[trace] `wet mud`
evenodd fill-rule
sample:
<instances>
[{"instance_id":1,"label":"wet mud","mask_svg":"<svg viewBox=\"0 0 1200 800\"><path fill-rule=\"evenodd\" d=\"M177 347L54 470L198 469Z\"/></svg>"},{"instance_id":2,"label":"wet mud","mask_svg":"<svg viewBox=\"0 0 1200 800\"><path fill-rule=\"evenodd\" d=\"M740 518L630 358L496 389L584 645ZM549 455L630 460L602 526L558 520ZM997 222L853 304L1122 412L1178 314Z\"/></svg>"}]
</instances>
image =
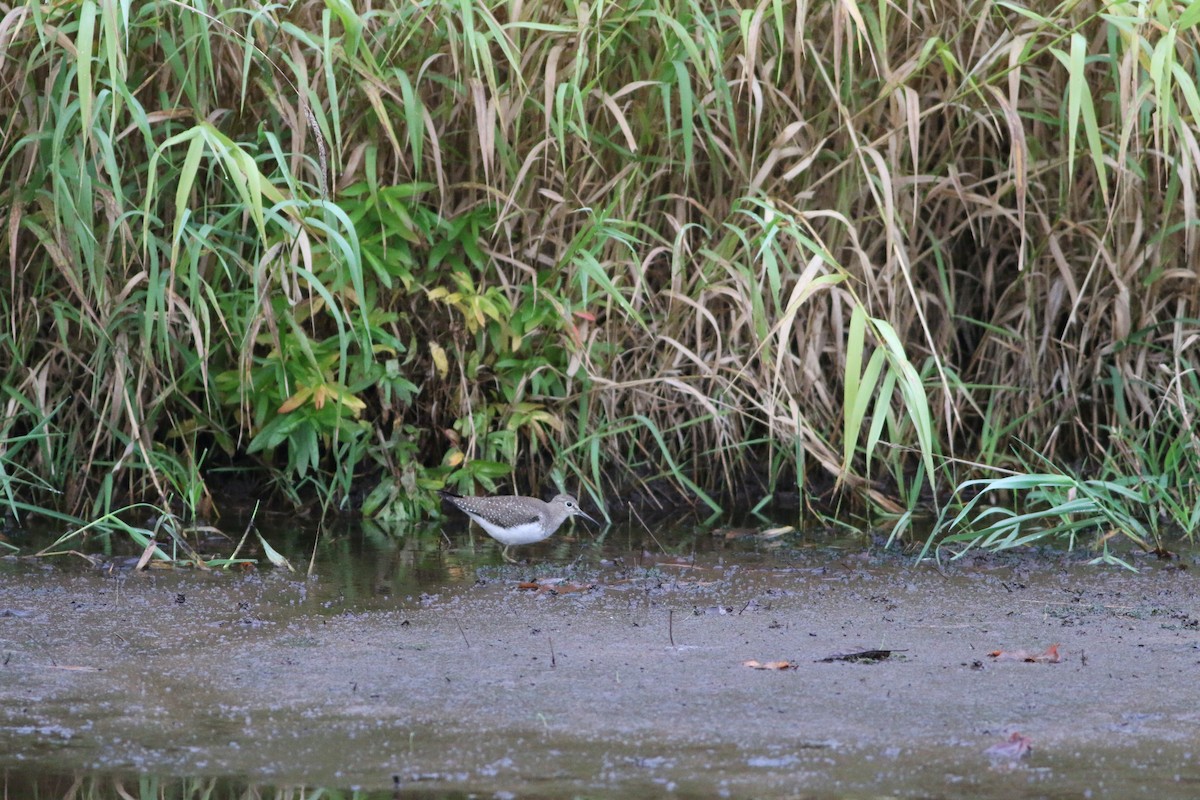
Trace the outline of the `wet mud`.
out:
<instances>
[{"instance_id":1,"label":"wet mud","mask_svg":"<svg viewBox=\"0 0 1200 800\"><path fill-rule=\"evenodd\" d=\"M109 574L13 560L0 565L0 764L14 782L42 775L236 776L245 785L354 787L402 796L777 797L1200 797L1200 629L1196 572L1189 564L1145 562L1139 574L1088 566L1077 555L978 557L940 569L888 553L786 551L700 554L692 558L606 553L557 560L553 550L534 551L530 565L441 564L434 580L387 582L376 557L364 582L337 580L328 569L306 578L273 572ZM892 651L886 658L859 662L821 659L864 650ZM1029 752L995 750L1015 733L1027 738Z\"/></svg>"}]
</instances>

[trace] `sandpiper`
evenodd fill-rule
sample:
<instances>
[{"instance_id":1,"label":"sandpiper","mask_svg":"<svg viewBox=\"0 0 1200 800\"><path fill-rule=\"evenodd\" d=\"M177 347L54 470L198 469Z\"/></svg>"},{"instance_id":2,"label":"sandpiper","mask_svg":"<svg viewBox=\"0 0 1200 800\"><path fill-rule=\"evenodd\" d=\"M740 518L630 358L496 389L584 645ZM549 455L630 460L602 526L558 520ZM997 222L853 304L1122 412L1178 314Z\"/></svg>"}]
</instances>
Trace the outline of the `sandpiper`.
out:
<instances>
[{"instance_id":1,"label":"sandpiper","mask_svg":"<svg viewBox=\"0 0 1200 800\"><path fill-rule=\"evenodd\" d=\"M475 520L492 537L505 546L501 554L507 560L512 560L508 554L508 547L539 542L553 535L568 517L579 516L598 525L594 519L581 510L575 497L569 494L558 494L549 502L526 496L501 496L465 497L446 490L439 490L440 496Z\"/></svg>"}]
</instances>

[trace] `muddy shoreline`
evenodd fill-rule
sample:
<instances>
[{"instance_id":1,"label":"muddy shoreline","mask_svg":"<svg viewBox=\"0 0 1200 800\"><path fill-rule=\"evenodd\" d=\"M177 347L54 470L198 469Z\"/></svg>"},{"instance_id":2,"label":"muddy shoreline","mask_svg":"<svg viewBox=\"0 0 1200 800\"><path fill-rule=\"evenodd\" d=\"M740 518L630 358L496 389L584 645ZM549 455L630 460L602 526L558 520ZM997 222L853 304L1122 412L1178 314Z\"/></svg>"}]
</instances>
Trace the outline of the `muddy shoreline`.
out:
<instances>
[{"instance_id":1,"label":"muddy shoreline","mask_svg":"<svg viewBox=\"0 0 1200 800\"><path fill-rule=\"evenodd\" d=\"M280 574L111 576L9 562L0 571L0 767L38 773L148 772L166 776L224 775L263 785L300 784L387 790L398 775L402 794L474 792L532 796L864 796L883 789L897 796L1195 796L1200 794L1200 637L1196 570L1150 563L1137 575L1085 566L1076 558L980 558L940 570L876 555L730 558L713 554L692 563L609 563L559 568L563 593L519 588L530 576L555 577L555 567L493 567L405 596L352 597L327 577L295 578ZM984 751L1018 731L1032 740L1033 753L1017 761L990 759ZM989 658L992 650L1041 650L1058 643L1061 663L1026 663ZM829 655L878 648L899 651L880 663L822 663ZM788 660L788 670L754 670L742 663Z\"/></svg>"}]
</instances>

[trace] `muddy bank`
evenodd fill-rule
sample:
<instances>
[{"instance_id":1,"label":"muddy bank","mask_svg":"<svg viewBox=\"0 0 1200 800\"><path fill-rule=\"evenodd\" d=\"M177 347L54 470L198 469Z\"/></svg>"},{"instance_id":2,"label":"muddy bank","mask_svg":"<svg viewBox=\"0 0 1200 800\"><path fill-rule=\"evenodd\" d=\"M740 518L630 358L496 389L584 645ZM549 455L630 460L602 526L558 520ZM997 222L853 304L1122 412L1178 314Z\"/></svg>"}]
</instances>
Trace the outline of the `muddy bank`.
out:
<instances>
[{"instance_id":1,"label":"muddy bank","mask_svg":"<svg viewBox=\"0 0 1200 800\"><path fill-rule=\"evenodd\" d=\"M981 559L940 572L892 557L776 554L735 559L712 553L691 566L665 562L481 569L479 581L435 584L411 595L351 599L329 580L261 573L248 575L157 574L116 578L8 562L0 577L0 766L37 771L129 770L164 775L238 775L253 783L388 789L397 774L405 791L611 796L858 796L886 791L897 795L1193 797L1199 794L1200 638L1195 570L1149 563L1139 576L1062 560ZM1031 738L1033 752L1015 764L983 753L1015 732ZM991 650L1040 652L1058 643L1061 663L1026 663L992 659ZM899 651L880 663L819 662L829 655L879 648ZM533 573L568 578L563 594L518 588ZM773 671L746 668L747 660L788 660L793 669Z\"/></svg>"}]
</instances>

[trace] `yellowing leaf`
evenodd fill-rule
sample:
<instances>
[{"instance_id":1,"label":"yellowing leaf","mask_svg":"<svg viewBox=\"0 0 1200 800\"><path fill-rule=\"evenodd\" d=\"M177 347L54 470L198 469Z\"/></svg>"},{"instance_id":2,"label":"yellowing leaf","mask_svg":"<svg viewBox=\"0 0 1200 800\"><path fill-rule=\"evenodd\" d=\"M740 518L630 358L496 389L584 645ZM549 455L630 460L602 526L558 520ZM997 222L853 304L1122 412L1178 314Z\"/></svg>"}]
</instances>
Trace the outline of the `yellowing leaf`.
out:
<instances>
[{"instance_id":1,"label":"yellowing leaf","mask_svg":"<svg viewBox=\"0 0 1200 800\"><path fill-rule=\"evenodd\" d=\"M443 379L447 377L449 370L449 365L447 356L445 350L435 342L430 342L430 352L439 375Z\"/></svg>"},{"instance_id":2,"label":"yellowing leaf","mask_svg":"<svg viewBox=\"0 0 1200 800\"><path fill-rule=\"evenodd\" d=\"M340 403L354 412L356 416L366 408L366 403L356 396L348 392L341 392L338 398Z\"/></svg>"},{"instance_id":3,"label":"yellowing leaf","mask_svg":"<svg viewBox=\"0 0 1200 800\"><path fill-rule=\"evenodd\" d=\"M278 409L278 413L285 414L292 412L306 403L313 394L313 389L309 387L304 387L295 393L284 402Z\"/></svg>"},{"instance_id":4,"label":"yellowing leaf","mask_svg":"<svg viewBox=\"0 0 1200 800\"><path fill-rule=\"evenodd\" d=\"M313 393L314 405L318 411L323 409L326 401L330 393L328 387L324 385L320 385Z\"/></svg>"}]
</instances>

